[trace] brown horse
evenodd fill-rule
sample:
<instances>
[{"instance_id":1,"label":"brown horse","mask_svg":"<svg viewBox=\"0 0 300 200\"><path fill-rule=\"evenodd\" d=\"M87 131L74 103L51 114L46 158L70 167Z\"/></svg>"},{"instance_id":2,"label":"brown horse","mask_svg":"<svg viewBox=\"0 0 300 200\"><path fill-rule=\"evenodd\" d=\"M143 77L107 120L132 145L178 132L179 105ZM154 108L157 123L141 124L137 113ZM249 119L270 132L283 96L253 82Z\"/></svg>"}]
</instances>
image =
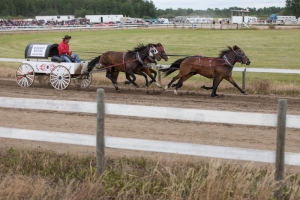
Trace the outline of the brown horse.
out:
<instances>
[{"instance_id":1,"label":"brown horse","mask_svg":"<svg viewBox=\"0 0 300 200\"><path fill-rule=\"evenodd\" d=\"M177 94L177 90L182 86L183 82L195 74L199 74L208 78L213 79L213 86L211 87L202 86L205 90L212 89L211 97L219 96L216 93L218 86L224 78L237 88L241 93L246 94L235 82L232 77L232 70L236 62L248 65L250 64L250 60L242 50L242 49L235 45L236 46L230 47L228 45L228 48L220 52L219 57L215 58L214 57L194 56L183 58L176 61L168 68L159 70L165 73L165 77L177 70L180 71L178 75L174 77L171 81L165 88L165 90L171 86L171 85L175 87L174 93ZM178 78L179 80L176 84L172 85Z\"/></svg>"},{"instance_id":2,"label":"brown horse","mask_svg":"<svg viewBox=\"0 0 300 200\"><path fill-rule=\"evenodd\" d=\"M144 76L146 83L146 87L148 90L148 85L152 84L154 82L158 87L162 87L161 86L160 84L156 82L156 78L157 74L156 70L153 69L149 67L142 67L144 68L139 68L133 71L136 74ZM159 44L152 44L158 51L161 58L165 60L166 61L168 61L169 57L168 57L164 47L161 43L157 43ZM149 57L148 57L143 61L147 64L155 63L156 65L156 60ZM114 70L113 73L115 80L117 80L120 70ZM146 75L148 75L150 78L151 79L150 84L148 84L148 80ZM127 73L126 72L127 80L131 78L130 77L129 78ZM125 84L129 84L129 81L126 81ZM125 68L122 70L120 71L125 72ZM134 86L138 87L137 85ZM154 75L154 76L152 75L153 73Z\"/></svg>"},{"instance_id":3,"label":"brown horse","mask_svg":"<svg viewBox=\"0 0 300 200\"><path fill-rule=\"evenodd\" d=\"M103 66L100 70L106 69L106 77L110 79L115 87L116 91L120 91L117 84L116 80L113 75L113 72L116 70L120 71L124 70L127 75L128 73L127 79L128 77L128 82L137 85L135 82L136 78L133 72L144 65L146 65L143 60L145 60L148 56L152 59L160 60L161 58L156 48L151 44L144 46L143 44L139 44L138 46L126 52L120 52L108 51L90 61L88 65L88 72L85 73L90 73L97 63L99 63Z\"/></svg>"}]
</instances>

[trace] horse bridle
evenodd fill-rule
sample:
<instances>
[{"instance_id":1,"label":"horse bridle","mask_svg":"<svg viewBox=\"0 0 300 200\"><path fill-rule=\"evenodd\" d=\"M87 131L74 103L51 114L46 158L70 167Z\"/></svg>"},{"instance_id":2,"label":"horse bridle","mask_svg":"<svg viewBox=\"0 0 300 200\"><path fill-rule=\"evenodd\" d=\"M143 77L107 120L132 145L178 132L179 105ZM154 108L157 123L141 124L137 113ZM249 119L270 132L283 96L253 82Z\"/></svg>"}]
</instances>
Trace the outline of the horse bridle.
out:
<instances>
[{"instance_id":1,"label":"horse bridle","mask_svg":"<svg viewBox=\"0 0 300 200\"><path fill-rule=\"evenodd\" d=\"M155 54L158 54L159 53L157 49L153 46L152 47L151 45L150 50L148 46L147 48L149 49L148 54L147 58L145 59L147 59L151 62L155 62ZM136 57L138 61L142 64L144 64L144 62L141 58L139 52L136 52Z\"/></svg>"},{"instance_id":2,"label":"horse bridle","mask_svg":"<svg viewBox=\"0 0 300 200\"><path fill-rule=\"evenodd\" d=\"M244 58L245 56L246 58L246 54L240 49L238 49L244 53L239 52L238 54L234 49L230 49L236 54L236 61L241 63L244 64L243 62ZM234 67L229 61L229 60L226 55L225 53L223 57L226 63L226 65L228 65L230 67Z\"/></svg>"},{"instance_id":3,"label":"horse bridle","mask_svg":"<svg viewBox=\"0 0 300 200\"><path fill-rule=\"evenodd\" d=\"M167 55L162 45L160 44L161 45L157 44L157 49L161 57L166 56L167 56ZM162 53L163 52L165 53Z\"/></svg>"},{"instance_id":4,"label":"horse bridle","mask_svg":"<svg viewBox=\"0 0 300 200\"><path fill-rule=\"evenodd\" d=\"M236 58L237 62L242 62L240 63L245 64L243 63L244 57L246 57L246 54L240 49L239 48L240 52L238 53L232 49L232 51L238 56Z\"/></svg>"}]
</instances>

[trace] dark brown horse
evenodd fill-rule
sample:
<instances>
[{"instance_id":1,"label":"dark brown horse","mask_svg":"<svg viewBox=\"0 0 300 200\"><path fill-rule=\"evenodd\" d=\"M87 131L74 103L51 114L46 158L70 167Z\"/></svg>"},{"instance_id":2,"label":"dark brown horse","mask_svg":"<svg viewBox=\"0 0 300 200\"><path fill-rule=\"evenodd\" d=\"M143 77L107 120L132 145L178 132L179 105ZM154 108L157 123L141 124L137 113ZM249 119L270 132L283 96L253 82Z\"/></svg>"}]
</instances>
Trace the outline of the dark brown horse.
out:
<instances>
[{"instance_id":1,"label":"dark brown horse","mask_svg":"<svg viewBox=\"0 0 300 200\"><path fill-rule=\"evenodd\" d=\"M212 89L211 97L217 96L216 91L220 82L224 79L228 81L238 89L241 93L246 94L235 82L232 77L232 70L236 62L248 65L250 64L250 60L242 50L242 49L235 45L236 46L230 47L228 45L228 48L220 52L219 57L213 58L215 57L194 56L183 58L176 61L168 68L159 70L165 73L165 77L177 70L180 71L178 75L174 77L171 81L165 88L166 89L170 87L171 85L175 87L174 93L177 94L177 90L182 86L183 82L195 74L199 74L208 78L213 79L213 86L211 87L201 86L207 90ZM176 84L172 84L178 79L180 80Z\"/></svg>"},{"instance_id":2,"label":"dark brown horse","mask_svg":"<svg viewBox=\"0 0 300 200\"><path fill-rule=\"evenodd\" d=\"M140 44L132 50L125 52L120 52L110 51L106 52L90 61L88 65L88 71L87 73L91 72L97 63L100 63L102 66L101 70L106 69L106 77L110 79L115 87L116 91L120 91L117 84L116 80L113 75L114 71L123 71L127 74L128 82L137 85L135 82L136 78L133 72L144 65L146 65L143 60L145 60L148 56L152 59L160 60L161 58L156 48L151 44L145 46L142 44Z\"/></svg>"},{"instance_id":3,"label":"dark brown horse","mask_svg":"<svg viewBox=\"0 0 300 200\"><path fill-rule=\"evenodd\" d=\"M137 70L132 71L136 74L144 76L146 83L146 87L148 90L148 85L152 84L154 82L158 87L162 87L161 86L160 84L156 82L156 78L157 74L156 70L155 70L150 67L144 67L140 68L135 69ZM166 61L168 61L169 57L168 57L164 47L161 43L157 43L159 44L152 44L158 51L160 57ZM143 61L147 64L155 63L156 65L156 60L149 57L148 57ZM120 71L117 70L115 70L114 69L113 74L116 81L118 77ZM150 84L148 84L148 80L146 75L148 75L150 78L151 79ZM125 84L129 84L129 81L126 81ZM125 68L122 70L121 71L124 72L125 72ZM129 77L127 77L127 80L131 78ZM137 85L134 86L138 87ZM128 76L128 74L125 75ZM152 75L153 73L154 75L154 76Z\"/></svg>"}]
</instances>

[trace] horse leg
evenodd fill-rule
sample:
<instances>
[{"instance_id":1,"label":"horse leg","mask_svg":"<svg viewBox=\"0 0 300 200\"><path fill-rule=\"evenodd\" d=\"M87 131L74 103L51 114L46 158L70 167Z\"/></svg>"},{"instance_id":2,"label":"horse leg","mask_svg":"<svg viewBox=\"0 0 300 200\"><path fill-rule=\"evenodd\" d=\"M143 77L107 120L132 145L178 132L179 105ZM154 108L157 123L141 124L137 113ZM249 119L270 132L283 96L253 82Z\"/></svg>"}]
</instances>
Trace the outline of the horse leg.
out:
<instances>
[{"instance_id":1,"label":"horse leg","mask_svg":"<svg viewBox=\"0 0 300 200\"><path fill-rule=\"evenodd\" d=\"M168 89L172 84L173 83L178 79L181 78L180 74L176 75L178 76L173 77L170 83L166 86L165 86L164 90Z\"/></svg>"},{"instance_id":2,"label":"horse leg","mask_svg":"<svg viewBox=\"0 0 300 200\"><path fill-rule=\"evenodd\" d=\"M172 87L177 87L177 89L182 87L183 86L183 82L185 81L194 75L198 73L196 73L192 72L194 73L189 73L189 74L182 77L182 80L179 85L179 81L175 84L172 85Z\"/></svg>"},{"instance_id":3,"label":"horse leg","mask_svg":"<svg viewBox=\"0 0 300 200\"><path fill-rule=\"evenodd\" d=\"M143 68L143 70L142 68L143 72L147 74L151 79L150 83L148 84L150 85L154 82L159 88L163 87L158 83L156 81L154 76L153 78L153 76L151 72L153 71L151 70L148 68ZM156 71L152 70L155 72L155 76L157 75Z\"/></svg>"},{"instance_id":4,"label":"horse leg","mask_svg":"<svg viewBox=\"0 0 300 200\"><path fill-rule=\"evenodd\" d=\"M187 76L183 76L183 78L182 76L176 84L175 83L176 87L174 91L174 95L175 93L177 96L178 92L177 94L178 87L179 89L183 84L184 78Z\"/></svg>"},{"instance_id":5,"label":"horse leg","mask_svg":"<svg viewBox=\"0 0 300 200\"><path fill-rule=\"evenodd\" d=\"M114 78L112 73L110 72L112 71L107 70L106 73L106 77L111 80L117 92L120 92L120 88L119 90L116 80Z\"/></svg>"},{"instance_id":6,"label":"horse leg","mask_svg":"<svg viewBox=\"0 0 300 200\"><path fill-rule=\"evenodd\" d=\"M129 85L131 83L137 88L139 88L138 84L135 83L136 77L133 72L132 70L127 70L126 73L126 77L129 82ZM128 78L127 76L128 73ZM132 81L131 79L132 77Z\"/></svg>"},{"instance_id":7,"label":"horse leg","mask_svg":"<svg viewBox=\"0 0 300 200\"><path fill-rule=\"evenodd\" d=\"M219 95L216 94L216 91L218 87L218 86L222 80L223 78L219 76L215 77L214 77L212 90L211 97L215 97Z\"/></svg>"},{"instance_id":8,"label":"horse leg","mask_svg":"<svg viewBox=\"0 0 300 200\"><path fill-rule=\"evenodd\" d=\"M224 78L228 81L242 93L246 95L247 95L247 93L239 87L233 79L231 75L230 77Z\"/></svg>"},{"instance_id":9,"label":"horse leg","mask_svg":"<svg viewBox=\"0 0 300 200\"><path fill-rule=\"evenodd\" d=\"M212 87L207 87L204 85L200 87L206 90L209 90L214 88Z\"/></svg>"},{"instance_id":10,"label":"horse leg","mask_svg":"<svg viewBox=\"0 0 300 200\"><path fill-rule=\"evenodd\" d=\"M154 70L150 68L149 70L152 77L153 77L152 79L148 73L148 76L153 80L150 81L150 85L154 82L159 88L163 87L158 83L156 82L157 72ZM154 75L155 76L152 75L153 73Z\"/></svg>"},{"instance_id":11,"label":"horse leg","mask_svg":"<svg viewBox=\"0 0 300 200\"><path fill-rule=\"evenodd\" d=\"M138 74L144 76L146 84L146 88L148 91L149 84L147 76L145 73L141 72L141 74Z\"/></svg>"},{"instance_id":12,"label":"horse leg","mask_svg":"<svg viewBox=\"0 0 300 200\"><path fill-rule=\"evenodd\" d=\"M111 72L112 74L112 75L114 78L117 83L117 79L120 71L114 69L113 68Z\"/></svg>"}]
</instances>

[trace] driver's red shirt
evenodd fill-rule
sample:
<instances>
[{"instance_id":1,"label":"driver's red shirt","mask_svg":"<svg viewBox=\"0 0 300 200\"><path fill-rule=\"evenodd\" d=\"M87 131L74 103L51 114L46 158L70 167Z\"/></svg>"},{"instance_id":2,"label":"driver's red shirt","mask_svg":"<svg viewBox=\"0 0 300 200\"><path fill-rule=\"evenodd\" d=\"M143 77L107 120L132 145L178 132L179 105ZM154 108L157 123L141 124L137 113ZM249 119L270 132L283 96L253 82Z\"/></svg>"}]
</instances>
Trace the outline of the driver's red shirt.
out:
<instances>
[{"instance_id":1,"label":"driver's red shirt","mask_svg":"<svg viewBox=\"0 0 300 200\"><path fill-rule=\"evenodd\" d=\"M69 44L67 43L63 40L59 45L58 47L59 55L60 56L64 54L66 54L71 55L69 49Z\"/></svg>"}]
</instances>

